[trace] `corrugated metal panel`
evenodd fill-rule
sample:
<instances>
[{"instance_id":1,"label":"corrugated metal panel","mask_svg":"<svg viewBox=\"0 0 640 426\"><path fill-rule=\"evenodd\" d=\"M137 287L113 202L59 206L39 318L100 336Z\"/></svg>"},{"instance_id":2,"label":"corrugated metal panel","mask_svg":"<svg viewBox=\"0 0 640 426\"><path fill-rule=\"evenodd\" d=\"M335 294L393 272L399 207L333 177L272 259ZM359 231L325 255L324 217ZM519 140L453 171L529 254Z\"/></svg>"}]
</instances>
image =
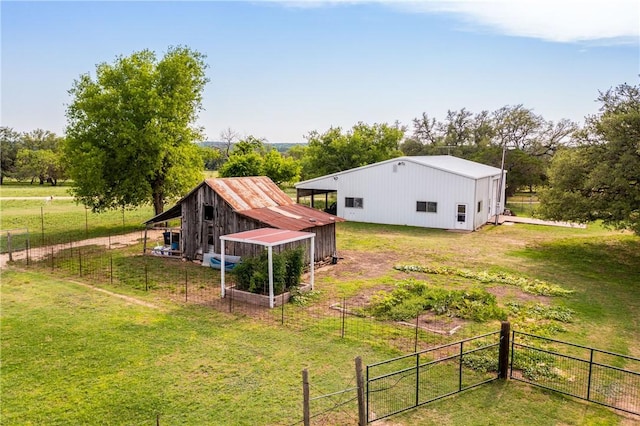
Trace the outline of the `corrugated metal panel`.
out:
<instances>
[{"instance_id":1,"label":"corrugated metal panel","mask_svg":"<svg viewBox=\"0 0 640 426\"><path fill-rule=\"evenodd\" d=\"M313 227L326 225L332 223L343 222L344 219L321 211L297 204L289 204L291 205L267 207L242 211L237 213L242 215L264 223L275 228L291 230L297 231Z\"/></svg>"},{"instance_id":2,"label":"corrugated metal panel","mask_svg":"<svg viewBox=\"0 0 640 426\"><path fill-rule=\"evenodd\" d=\"M227 178L207 179L206 183L215 191L238 212L242 212L251 209L256 209L294 204L293 200L289 197L272 181L267 177L244 177L240 178Z\"/></svg>"}]
</instances>

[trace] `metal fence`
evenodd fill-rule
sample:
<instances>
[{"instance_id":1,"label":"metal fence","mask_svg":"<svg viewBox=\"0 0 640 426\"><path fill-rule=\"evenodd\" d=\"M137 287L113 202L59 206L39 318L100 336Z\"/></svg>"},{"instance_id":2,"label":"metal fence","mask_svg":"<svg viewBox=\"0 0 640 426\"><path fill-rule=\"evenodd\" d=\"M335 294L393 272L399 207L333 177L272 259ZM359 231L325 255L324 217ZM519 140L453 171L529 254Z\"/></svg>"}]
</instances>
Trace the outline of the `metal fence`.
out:
<instances>
[{"instance_id":1,"label":"metal fence","mask_svg":"<svg viewBox=\"0 0 640 426\"><path fill-rule=\"evenodd\" d=\"M366 366L366 392L367 422L375 421L472 388L498 379L499 363L500 332L493 332L378 363Z\"/></svg>"},{"instance_id":2,"label":"metal fence","mask_svg":"<svg viewBox=\"0 0 640 426\"><path fill-rule=\"evenodd\" d=\"M640 414L640 359L624 355L524 333L513 331L512 338L510 378L630 413Z\"/></svg>"},{"instance_id":3,"label":"metal fence","mask_svg":"<svg viewBox=\"0 0 640 426\"><path fill-rule=\"evenodd\" d=\"M107 237L35 248L16 254L13 264L20 267L38 270L58 276L82 281L95 286L114 289L126 288L129 294L139 292L142 299L153 294L153 299L162 299L174 302L203 305L224 313L242 317L248 317L263 323L347 339L361 343L395 348L404 353L410 353L451 342L456 338L455 332L459 329L453 318L420 314L413 320L402 323L375 319L365 314L366 300L358 297L350 298L330 296L319 292L301 293L296 295L294 303L282 303L287 294L275 296L279 305L274 309L245 302L242 293L231 287L227 288L225 298L221 297L220 272L202 264L165 256L142 255L143 231L135 234L115 237ZM465 332L472 333L481 324L465 324Z\"/></svg>"},{"instance_id":4,"label":"metal fence","mask_svg":"<svg viewBox=\"0 0 640 426\"><path fill-rule=\"evenodd\" d=\"M9 260L13 260L13 253L16 252L26 251L30 246L30 236L28 228L17 228L19 229L4 230L0 231L0 253L8 255Z\"/></svg>"}]
</instances>

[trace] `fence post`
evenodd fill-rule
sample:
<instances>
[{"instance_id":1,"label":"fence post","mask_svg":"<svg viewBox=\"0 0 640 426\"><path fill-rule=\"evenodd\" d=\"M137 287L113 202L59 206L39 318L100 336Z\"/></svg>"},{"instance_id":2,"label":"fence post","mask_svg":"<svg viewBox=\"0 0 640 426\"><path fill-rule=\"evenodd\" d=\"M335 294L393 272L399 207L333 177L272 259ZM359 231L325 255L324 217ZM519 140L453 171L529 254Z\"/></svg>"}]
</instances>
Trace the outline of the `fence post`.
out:
<instances>
[{"instance_id":1,"label":"fence post","mask_svg":"<svg viewBox=\"0 0 640 426\"><path fill-rule=\"evenodd\" d=\"M587 397L587 401L590 401L591 380L592 376L592 369L593 363L594 349L590 349L590 354L589 371L588 378Z\"/></svg>"},{"instance_id":2,"label":"fence post","mask_svg":"<svg viewBox=\"0 0 640 426\"><path fill-rule=\"evenodd\" d=\"M53 272L54 269L54 250L52 246L51 248L51 266Z\"/></svg>"},{"instance_id":3,"label":"fence post","mask_svg":"<svg viewBox=\"0 0 640 426\"><path fill-rule=\"evenodd\" d=\"M41 245L43 246L45 245L44 240L45 231L44 230L44 215L43 208L41 205Z\"/></svg>"},{"instance_id":4,"label":"fence post","mask_svg":"<svg viewBox=\"0 0 640 426\"><path fill-rule=\"evenodd\" d=\"M79 276L82 277L82 259L81 250L82 249L78 248L78 252L79 266Z\"/></svg>"},{"instance_id":5,"label":"fence post","mask_svg":"<svg viewBox=\"0 0 640 426\"><path fill-rule=\"evenodd\" d=\"M498 360L498 377L501 379L507 379L508 375L509 356L509 352L510 346L509 347L510 333L510 322L506 321L501 322L500 338Z\"/></svg>"},{"instance_id":6,"label":"fence post","mask_svg":"<svg viewBox=\"0 0 640 426\"><path fill-rule=\"evenodd\" d=\"M415 406L416 408L419 404L419 400L420 378L420 354L416 352L415 354L416 358L416 371L415 392Z\"/></svg>"},{"instance_id":7,"label":"fence post","mask_svg":"<svg viewBox=\"0 0 640 426\"><path fill-rule=\"evenodd\" d=\"M283 292L281 294L281 325L284 325L285 313L285 303L284 296L285 292L283 288Z\"/></svg>"},{"instance_id":8,"label":"fence post","mask_svg":"<svg viewBox=\"0 0 640 426\"><path fill-rule=\"evenodd\" d=\"M113 285L113 254L110 254L110 284Z\"/></svg>"},{"instance_id":9,"label":"fence post","mask_svg":"<svg viewBox=\"0 0 640 426\"><path fill-rule=\"evenodd\" d=\"M303 422L305 426L310 426L310 399L309 388L308 373L307 369L302 370L303 384Z\"/></svg>"},{"instance_id":10,"label":"fence post","mask_svg":"<svg viewBox=\"0 0 640 426\"><path fill-rule=\"evenodd\" d=\"M145 264L145 291L148 291L148 266L146 261Z\"/></svg>"},{"instance_id":11,"label":"fence post","mask_svg":"<svg viewBox=\"0 0 640 426\"><path fill-rule=\"evenodd\" d=\"M463 364L463 346L464 342L462 340L460 343L459 366L459 391L462 391L462 382Z\"/></svg>"},{"instance_id":12,"label":"fence post","mask_svg":"<svg viewBox=\"0 0 640 426\"><path fill-rule=\"evenodd\" d=\"M360 356L355 357L356 380L357 384L358 413L358 419L359 417L358 426L366 426L367 422L367 415L365 395L365 385L363 377L362 360Z\"/></svg>"},{"instance_id":13,"label":"fence post","mask_svg":"<svg viewBox=\"0 0 640 426\"><path fill-rule=\"evenodd\" d=\"M414 352L418 352L418 343L419 331L418 333L419 325L419 319L420 313L419 311L416 315L415 332L414 348Z\"/></svg>"},{"instance_id":14,"label":"fence post","mask_svg":"<svg viewBox=\"0 0 640 426\"><path fill-rule=\"evenodd\" d=\"M9 258L10 263L12 260L13 262L12 251L11 232L7 232L7 246Z\"/></svg>"},{"instance_id":15,"label":"fence post","mask_svg":"<svg viewBox=\"0 0 640 426\"><path fill-rule=\"evenodd\" d=\"M30 266L30 249L31 249L30 245L30 241L27 237L26 248L26 257L27 267Z\"/></svg>"},{"instance_id":16,"label":"fence post","mask_svg":"<svg viewBox=\"0 0 640 426\"><path fill-rule=\"evenodd\" d=\"M341 338L344 338L345 334L345 326L346 308L347 310L346 303L346 298L342 298L341 321Z\"/></svg>"},{"instance_id":17,"label":"fence post","mask_svg":"<svg viewBox=\"0 0 640 426\"><path fill-rule=\"evenodd\" d=\"M188 271L185 265L185 303L189 302L188 301Z\"/></svg>"}]
</instances>

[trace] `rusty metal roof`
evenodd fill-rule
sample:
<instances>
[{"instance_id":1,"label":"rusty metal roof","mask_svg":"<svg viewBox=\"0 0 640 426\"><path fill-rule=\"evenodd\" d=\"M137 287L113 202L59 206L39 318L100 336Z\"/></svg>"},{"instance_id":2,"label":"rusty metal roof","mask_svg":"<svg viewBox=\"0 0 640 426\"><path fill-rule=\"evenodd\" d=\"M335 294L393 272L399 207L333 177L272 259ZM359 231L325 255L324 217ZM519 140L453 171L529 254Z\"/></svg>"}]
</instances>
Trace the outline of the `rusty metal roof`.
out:
<instances>
[{"instance_id":1,"label":"rusty metal roof","mask_svg":"<svg viewBox=\"0 0 640 426\"><path fill-rule=\"evenodd\" d=\"M295 202L286 194L270 179L264 176L258 177L245 177L225 178L207 179L205 183L221 196L236 212L243 212L244 210L291 205Z\"/></svg>"},{"instance_id":2,"label":"rusty metal roof","mask_svg":"<svg viewBox=\"0 0 640 426\"><path fill-rule=\"evenodd\" d=\"M323 226L331 223L344 222L345 220L337 216L331 215L322 211L293 203L289 205L267 207L242 211L237 213L242 215L259 221L275 228L298 231L312 228L318 226Z\"/></svg>"},{"instance_id":3,"label":"rusty metal roof","mask_svg":"<svg viewBox=\"0 0 640 426\"><path fill-rule=\"evenodd\" d=\"M146 224L161 222L181 216L181 205L183 201L205 184L221 196L232 208L236 213L254 219L274 228L297 231L344 221L342 218L308 207L297 204L272 181L267 177L240 177L207 179L191 191L170 209L147 221Z\"/></svg>"}]
</instances>

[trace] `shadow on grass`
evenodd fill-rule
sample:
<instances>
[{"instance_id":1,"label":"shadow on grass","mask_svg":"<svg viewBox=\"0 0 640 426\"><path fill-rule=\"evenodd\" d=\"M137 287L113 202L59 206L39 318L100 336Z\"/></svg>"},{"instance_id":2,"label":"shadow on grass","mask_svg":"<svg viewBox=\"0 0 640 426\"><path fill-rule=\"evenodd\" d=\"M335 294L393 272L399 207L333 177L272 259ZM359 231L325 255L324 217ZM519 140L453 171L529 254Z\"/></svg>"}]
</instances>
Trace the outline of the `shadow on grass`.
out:
<instances>
[{"instance_id":1,"label":"shadow on grass","mask_svg":"<svg viewBox=\"0 0 640 426\"><path fill-rule=\"evenodd\" d=\"M626 235L594 239L572 238L543 243L510 253L512 255L546 263L553 267L561 267L564 272L571 273L581 277L631 285L637 284L637 278L640 274L640 237Z\"/></svg>"}]
</instances>

